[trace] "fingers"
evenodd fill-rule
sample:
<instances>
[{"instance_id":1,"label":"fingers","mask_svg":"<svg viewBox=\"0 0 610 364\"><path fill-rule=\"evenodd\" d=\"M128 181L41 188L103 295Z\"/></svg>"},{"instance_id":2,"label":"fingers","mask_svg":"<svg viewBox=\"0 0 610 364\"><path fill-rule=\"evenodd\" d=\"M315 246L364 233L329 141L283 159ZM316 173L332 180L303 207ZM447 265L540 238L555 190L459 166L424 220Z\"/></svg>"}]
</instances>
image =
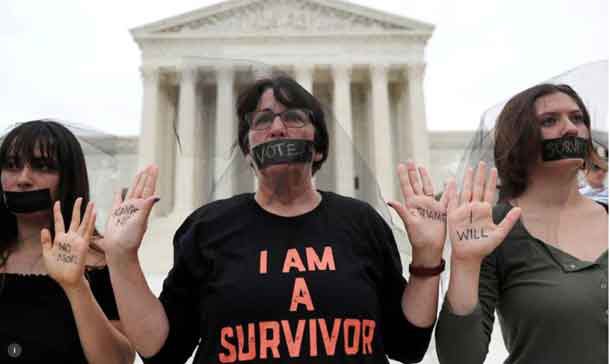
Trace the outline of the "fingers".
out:
<instances>
[{"instance_id":1,"label":"fingers","mask_svg":"<svg viewBox=\"0 0 610 364\"><path fill-rule=\"evenodd\" d=\"M142 179L145 172L145 170L139 172L134 179L134 183L133 184L129 190L125 198L126 199L134 198L135 194L136 193L134 193L137 188L137 186L141 183L141 179Z\"/></svg>"},{"instance_id":2,"label":"fingers","mask_svg":"<svg viewBox=\"0 0 610 364\"><path fill-rule=\"evenodd\" d=\"M147 172L147 170L145 170L142 174L138 184L135 187L133 191L133 198L141 198L143 193L144 188L146 184L146 181L150 178Z\"/></svg>"},{"instance_id":3,"label":"fingers","mask_svg":"<svg viewBox=\"0 0 610 364\"><path fill-rule=\"evenodd\" d=\"M399 178L400 186L404 199L407 200L414 196L414 192L409 181L408 171L406 165L401 162L398 166L397 170Z\"/></svg>"},{"instance_id":4,"label":"fingers","mask_svg":"<svg viewBox=\"0 0 610 364\"><path fill-rule=\"evenodd\" d=\"M81 211L80 211L83 199L80 197L76 199L76 200L73 207L72 214L71 222L69 227L69 231L77 231L80 224Z\"/></svg>"},{"instance_id":5,"label":"fingers","mask_svg":"<svg viewBox=\"0 0 610 364\"><path fill-rule=\"evenodd\" d=\"M84 233L85 240L86 240L89 245L91 242L91 238L95 229L95 225L96 217L97 215L95 210L93 210L90 217L85 230Z\"/></svg>"},{"instance_id":6,"label":"fingers","mask_svg":"<svg viewBox=\"0 0 610 364\"><path fill-rule=\"evenodd\" d=\"M471 201L472 199L472 189L473 169L470 167L468 167L464 176L463 185L461 193L460 205Z\"/></svg>"},{"instance_id":7,"label":"fingers","mask_svg":"<svg viewBox=\"0 0 610 364\"><path fill-rule=\"evenodd\" d=\"M418 172L414 162L409 160L406 165L408 174L409 182L415 194L419 195L422 194L422 186L419 180Z\"/></svg>"},{"instance_id":8,"label":"fingers","mask_svg":"<svg viewBox=\"0 0 610 364\"><path fill-rule=\"evenodd\" d=\"M404 205L401 204L395 201L389 201L386 203L396 211L396 212L400 217L405 225L406 227L408 216L408 212Z\"/></svg>"},{"instance_id":9,"label":"fingers","mask_svg":"<svg viewBox=\"0 0 610 364\"><path fill-rule=\"evenodd\" d=\"M49 230L45 228L44 227L41 231L41 235L40 237L43 250L43 254L49 253L52 248L52 240L51 235Z\"/></svg>"},{"instance_id":10,"label":"fingers","mask_svg":"<svg viewBox=\"0 0 610 364\"><path fill-rule=\"evenodd\" d=\"M434 196L434 188L430 177L426 168L422 166L417 167L413 161L409 160L406 164L400 163L398 166L398 173L401 190L406 201L416 195Z\"/></svg>"},{"instance_id":11,"label":"fingers","mask_svg":"<svg viewBox=\"0 0 610 364\"><path fill-rule=\"evenodd\" d=\"M158 196L152 196L148 198L147 198L145 202L144 209L145 215L145 219L149 219L148 218L153 207L160 199Z\"/></svg>"},{"instance_id":12,"label":"fingers","mask_svg":"<svg viewBox=\"0 0 610 364\"><path fill-rule=\"evenodd\" d=\"M89 226L91 223L92 216L94 213L94 203L90 201L87 205L85 212L83 216L82 222L78 227L78 231L79 235L84 236L86 236L86 233L89 228Z\"/></svg>"},{"instance_id":13,"label":"fingers","mask_svg":"<svg viewBox=\"0 0 610 364\"><path fill-rule=\"evenodd\" d=\"M427 196L434 196L434 189L429 175L426 168L422 166L421 165L418 169L421 179L423 183L423 193Z\"/></svg>"},{"instance_id":14,"label":"fingers","mask_svg":"<svg viewBox=\"0 0 610 364\"><path fill-rule=\"evenodd\" d=\"M449 205L453 199L454 201L455 199L455 203L457 206L456 191L456 184L455 179L451 178L447 182L440 201L441 205L447 209L449 209Z\"/></svg>"},{"instance_id":15,"label":"fingers","mask_svg":"<svg viewBox=\"0 0 610 364\"><path fill-rule=\"evenodd\" d=\"M521 209L518 207L513 207L507 214L498 226L498 232L501 236L503 241L514 225L519 219L521 215Z\"/></svg>"},{"instance_id":16,"label":"fingers","mask_svg":"<svg viewBox=\"0 0 610 364\"><path fill-rule=\"evenodd\" d=\"M147 198L153 195L154 195L155 191L156 182L158 175L158 167L154 165L150 165L146 170L148 172L143 189L141 198Z\"/></svg>"},{"instance_id":17,"label":"fingers","mask_svg":"<svg viewBox=\"0 0 610 364\"><path fill-rule=\"evenodd\" d=\"M493 203L495 199L496 190L497 178L497 169L493 167L490 171L490 174L487 182L485 186L485 188L484 201L493 204Z\"/></svg>"},{"instance_id":18,"label":"fingers","mask_svg":"<svg viewBox=\"0 0 610 364\"><path fill-rule=\"evenodd\" d=\"M485 162L481 161L478 165L475 176L474 175L473 186L472 201L481 201L484 191L486 175L486 166Z\"/></svg>"},{"instance_id":19,"label":"fingers","mask_svg":"<svg viewBox=\"0 0 610 364\"><path fill-rule=\"evenodd\" d=\"M61 212L61 205L59 200L55 202L53 209L55 234L61 233L65 233L65 228L64 223L63 216Z\"/></svg>"}]
</instances>

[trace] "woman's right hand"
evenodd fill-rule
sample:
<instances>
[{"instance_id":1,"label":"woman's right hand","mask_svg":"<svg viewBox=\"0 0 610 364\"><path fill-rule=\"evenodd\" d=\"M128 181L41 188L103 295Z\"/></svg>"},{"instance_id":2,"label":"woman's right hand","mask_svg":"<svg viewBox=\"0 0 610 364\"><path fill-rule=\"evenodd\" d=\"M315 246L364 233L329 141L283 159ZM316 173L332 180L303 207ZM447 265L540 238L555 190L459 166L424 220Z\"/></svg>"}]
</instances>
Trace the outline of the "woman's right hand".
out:
<instances>
[{"instance_id":1,"label":"woman's right hand","mask_svg":"<svg viewBox=\"0 0 610 364\"><path fill-rule=\"evenodd\" d=\"M155 194L155 189L158 173L158 168L154 165L149 165L142 171L137 174L132 185L124 199L122 197L120 191L115 194L113 203L106 226L104 237L98 243L105 252L107 257L132 257L137 256L137 252L147 228L148 219L153 205L160 199Z\"/></svg>"},{"instance_id":2,"label":"woman's right hand","mask_svg":"<svg viewBox=\"0 0 610 364\"><path fill-rule=\"evenodd\" d=\"M456 194L451 195L448 206L448 226L450 238L452 242L452 264L472 264L478 267L484 258L492 252L504 239L519 218L521 213L520 208L513 208L498 225L494 224L492 216L492 206L495 193L497 177L497 170L493 167L486 182L486 167L484 162L480 162L473 180L473 169L469 168L464 176L463 187L459 202Z\"/></svg>"}]
</instances>

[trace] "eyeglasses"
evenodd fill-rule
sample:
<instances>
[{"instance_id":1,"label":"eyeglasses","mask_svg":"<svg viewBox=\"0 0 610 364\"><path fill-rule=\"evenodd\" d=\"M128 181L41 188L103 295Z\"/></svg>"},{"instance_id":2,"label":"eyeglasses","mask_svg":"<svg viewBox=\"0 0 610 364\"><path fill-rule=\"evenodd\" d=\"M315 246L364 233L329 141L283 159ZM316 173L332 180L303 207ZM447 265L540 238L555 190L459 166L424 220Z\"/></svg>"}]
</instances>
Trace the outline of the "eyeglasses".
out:
<instances>
[{"instance_id":1,"label":"eyeglasses","mask_svg":"<svg viewBox=\"0 0 610 364\"><path fill-rule=\"evenodd\" d=\"M313 120L313 113L311 110L302 108L298 109L292 108L279 113L275 113L268 109L258 111L254 111L246 114L246 119L248 122L251 129L254 130L260 131L269 129L273 123L274 120L278 115L286 128L301 128Z\"/></svg>"},{"instance_id":2,"label":"eyeglasses","mask_svg":"<svg viewBox=\"0 0 610 364\"><path fill-rule=\"evenodd\" d=\"M608 172L605 169L595 164L594 163L591 167L591 170L594 172L598 172L596 171L603 170L604 172Z\"/></svg>"}]
</instances>

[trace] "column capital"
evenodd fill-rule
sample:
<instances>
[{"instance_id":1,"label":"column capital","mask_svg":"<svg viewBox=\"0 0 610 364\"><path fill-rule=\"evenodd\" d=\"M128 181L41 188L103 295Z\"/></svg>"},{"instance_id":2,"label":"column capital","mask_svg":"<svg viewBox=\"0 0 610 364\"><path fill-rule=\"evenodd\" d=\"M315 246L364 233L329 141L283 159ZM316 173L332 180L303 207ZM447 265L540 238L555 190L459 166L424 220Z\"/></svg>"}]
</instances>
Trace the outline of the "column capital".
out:
<instances>
[{"instance_id":1,"label":"column capital","mask_svg":"<svg viewBox=\"0 0 610 364\"><path fill-rule=\"evenodd\" d=\"M371 74L372 77L382 77L380 76L386 77L390 67L390 65L386 63L377 63L373 64L369 64L369 70Z\"/></svg>"},{"instance_id":2,"label":"column capital","mask_svg":"<svg viewBox=\"0 0 610 364\"><path fill-rule=\"evenodd\" d=\"M300 64L295 64L293 67L295 72L313 72L315 68L315 64L307 63L298 63Z\"/></svg>"},{"instance_id":3,"label":"column capital","mask_svg":"<svg viewBox=\"0 0 610 364\"><path fill-rule=\"evenodd\" d=\"M412 62L414 63L409 63L405 65L403 71L405 75L408 80L423 79L425 72L426 67L426 63L422 62Z\"/></svg>"},{"instance_id":4,"label":"column capital","mask_svg":"<svg viewBox=\"0 0 610 364\"><path fill-rule=\"evenodd\" d=\"M233 65L229 64L222 64L220 65L215 65L214 69L216 73L216 77L218 81L223 80L227 80L234 76L234 69Z\"/></svg>"},{"instance_id":5,"label":"column capital","mask_svg":"<svg viewBox=\"0 0 610 364\"><path fill-rule=\"evenodd\" d=\"M144 65L139 68L142 80L145 81L152 82L156 82L159 80L161 72L160 71L159 67L153 66Z\"/></svg>"},{"instance_id":6,"label":"column capital","mask_svg":"<svg viewBox=\"0 0 610 364\"><path fill-rule=\"evenodd\" d=\"M182 82L196 82L199 76L199 69L197 66L193 65L183 65L178 68L178 79Z\"/></svg>"},{"instance_id":7,"label":"column capital","mask_svg":"<svg viewBox=\"0 0 610 364\"><path fill-rule=\"evenodd\" d=\"M352 74L353 68L351 64L332 64L331 67L331 72L334 78L342 77L346 77L350 78Z\"/></svg>"}]
</instances>

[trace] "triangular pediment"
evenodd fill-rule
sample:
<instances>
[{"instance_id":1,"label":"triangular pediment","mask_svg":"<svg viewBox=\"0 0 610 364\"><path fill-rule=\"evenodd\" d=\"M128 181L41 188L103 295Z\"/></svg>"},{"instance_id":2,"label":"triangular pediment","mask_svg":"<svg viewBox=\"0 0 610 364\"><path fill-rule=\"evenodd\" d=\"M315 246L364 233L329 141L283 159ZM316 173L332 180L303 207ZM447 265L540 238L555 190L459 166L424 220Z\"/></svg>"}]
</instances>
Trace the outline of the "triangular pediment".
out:
<instances>
[{"instance_id":1,"label":"triangular pediment","mask_svg":"<svg viewBox=\"0 0 610 364\"><path fill-rule=\"evenodd\" d=\"M246 34L250 35L263 34L300 34L360 32L367 33L392 32L416 32L431 33L434 27L429 24L337 0L231 0L136 28L132 30L134 37L147 36L182 35Z\"/></svg>"}]
</instances>

